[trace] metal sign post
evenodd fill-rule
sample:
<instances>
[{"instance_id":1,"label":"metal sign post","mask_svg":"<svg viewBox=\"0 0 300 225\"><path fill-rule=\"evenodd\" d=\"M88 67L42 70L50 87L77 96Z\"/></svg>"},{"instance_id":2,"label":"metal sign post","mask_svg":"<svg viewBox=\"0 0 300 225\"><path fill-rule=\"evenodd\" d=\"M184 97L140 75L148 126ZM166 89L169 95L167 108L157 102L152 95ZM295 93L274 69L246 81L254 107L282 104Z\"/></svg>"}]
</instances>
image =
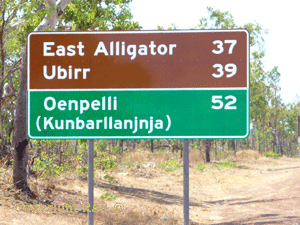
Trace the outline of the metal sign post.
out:
<instances>
[{"instance_id":1,"label":"metal sign post","mask_svg":"<svg viewBox=\"0 0 300 225\"><path fill-rule=\"evenodd\" d=\"M88 201L89 205L88 216L88 225L93 225L94 223L94 215L93 211L94 201L94 141L95 140L91 139L89 140L88 141Z\"/></svg>"},{"instance_id":2,"label":"metal sign post","mask_svg":"<svg viewBox=\"0 0 300 225\"><path fill-rule=\"evenodd\" d=\"M298 116L298 137L299 151L299 158L300 156L300 116Z\"/></svg>"},{"instance_id":3,"label":"metal sign post","mask_svg":"<svg viewBox=\"0 0 300 225\"><path fill-rule=\"evenodd\" d=\"M184 139L183 142L183 177L184 181L183 186L183 203L184 221L184 225L188 225L189 223L189 141L188 139Z\"/></svg>"}]
</instances>

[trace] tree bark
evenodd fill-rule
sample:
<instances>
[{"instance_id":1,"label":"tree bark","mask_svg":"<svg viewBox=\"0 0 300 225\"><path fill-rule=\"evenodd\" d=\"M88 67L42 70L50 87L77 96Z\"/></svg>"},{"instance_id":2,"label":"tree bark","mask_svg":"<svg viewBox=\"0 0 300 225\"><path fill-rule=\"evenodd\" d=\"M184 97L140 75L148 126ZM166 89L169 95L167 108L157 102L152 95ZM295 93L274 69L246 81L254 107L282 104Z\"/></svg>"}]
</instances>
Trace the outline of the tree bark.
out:
<instances>
[{"instance_id":1,"label":"tree bark","mask_svg":"<svg viewBox=\"0 0 300 225\"><path fill-rule=\"evenodd\" d=\"M216 146L217 148L216 143L216 139L214 139L214 150L215 154L215 158L216 160L218 155L217 154L217 150Z\"/></svg>"},{"instance_id":2,"label":"tree bark","mask_svg":"<svg viewBox=\"0 0 300 225\"><path fill-rule=\"evenodd\" d=\"M153 139L150 140L151 148L151 152L154 153L154 146Z\"/></svg>"},{"instance_id":3,"label":"tree bark","mask_svg":"<svg viewBox=\"0 0 300 225\"><path fill-rule=\"evenodd\" d=\"M120 142L119 147L120 145L120 153L123 154L123 153L124 139L121 139Z\"/></svg>"},{"instance_id":4,"label":"tree bark","mask_svg":"<svg viewBox=\"0 0 300 225\"><path fill-rule=\"evenodd\" d=\"M234 152L234 156L236 156L236 150L237 152L236 147L236 143L235 139L231 139L231 146Z\"/></svg>"},{"instance_id":5,"label":"tree bark","mask_svg":"<svg viewBox=\"0 0 300 225\"><path fill-rule=\"evenodd\" d=\"M20 189L31 197L35 197L35 195L28 185L27 178L27 173L28 153L27 146L29 142L27 135L27 97L26 99L27 89L27 44L24 51L20 71L20 78L17 103L16 110L14 136L13 142L14 148L14 157L13 180L14 184L17 189ZM50 16L46 15L43 21L36 27L35 31L40 31L44 30L49 27L54 28L58 22L61 17L62 13L64 9L72 0L61 0L56 5L55 0L46 0L47 7L49 5L54 6L55 11L52 11Z\"/></svg>"},{"instance_id":6,"label":"tree bark","mask_svg":"<svg viewBox=\"0 0 300 225\"><path fill-rule=\"evenodd\" d=\"M20 189L24 192L26 192L29 196L34 197L34 194L29 187L27 181L27 173L28 153L27 146L29 142L27 135L27 123L26 125L27 119L26 93L27 87L27 44L26 46L23 55L21 67L20 72L20 80L19 85L17 105L16 107L15 126L13 142L14 150L14 160L13 177L13 181L16 188Z\"/></svg>"},{"instance_id":7,"label":"tree bark","mask_svg":"<svg viewBox=\"0 0 300 225\"><path fill-rule=\"evenodd\" d=\"M206 139L204 140L205 142L205 148L206 162L210 162L211 161L210 156L210 152L211 144L213 140L211 139Z\"/></svg>"}]
</instances>

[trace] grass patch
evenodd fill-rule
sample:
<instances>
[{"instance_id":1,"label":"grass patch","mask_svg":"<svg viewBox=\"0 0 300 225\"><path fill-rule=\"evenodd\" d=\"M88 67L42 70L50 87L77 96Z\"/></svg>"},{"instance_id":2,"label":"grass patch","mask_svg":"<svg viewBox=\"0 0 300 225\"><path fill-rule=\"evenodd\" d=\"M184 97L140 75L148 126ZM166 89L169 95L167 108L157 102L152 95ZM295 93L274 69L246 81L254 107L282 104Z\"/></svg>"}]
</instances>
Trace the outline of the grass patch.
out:
<instances>
[{"instance_id":1,"label":"grass patch","mask_svg":"<svg viewBox=\"0 0 300 225\"><path fill-rule=\"evenodd\" d=\"M115 185L119 184L119 181L112 176L106 175L105 174L104 179L106 179L111 185Z\"/></svg>"},{"instance_id":2,"label":"grass patch","mask_svg":"<svg viewBox=\"0 0 300 225\"><path fill-rule=\"evenodd\" d=\"M204 172L205 166L204 164L200 164L194 167L194 168L199 171Z\"/></svg>"},{"instance_id":3,"label":"grass patch","mask_svg":"<svg viewBox=\"0 0 300 225\"><path fill-rule=\"evenodd\" d=\"M212 165L214 166L218 169L220 170L221 169L220 167L235 168L239 167L237 165L237 161L235 160L228 160L221 162L217 162Z\"/></svg>"},{"instance_id":4,"label":"grass patch","mask_svg":"<svg viewBox=\"0 0 300 225\"><path fill-rule=\"evenodd\" d=\"M118 196L110 194L111 193L105 192L104 194L100 196L100 199L104 199L113 200L114 199L115 201L118 197Z\"/></svg>"},{"instance_id":5,"label":"grass patch","mask_svg":"<svg viewBox=\"0 0 300 225\"><path fill-rule=\"evenodd\" d=\"M161 168L162 168L167 172L173 172L179 168L183 167L182 166L182 164L178 162L173 161L175 160L169 160L171 161L162 162L164 163L159 163L158 167Z\"/></svg>"},{"instance_id":6,"label":"grass patch","mask_svg":"<svg viewBox=\"0 0 300 225\"><path fill-rule=\"evenodd\" d=\"M275 153L271 151L267 151L269 152L265 152L264 151L263 156L267 157L271 157L275 159L278 159L276 158L282 157L282 155L278 153Z\"/></svg>"}]
</instances>

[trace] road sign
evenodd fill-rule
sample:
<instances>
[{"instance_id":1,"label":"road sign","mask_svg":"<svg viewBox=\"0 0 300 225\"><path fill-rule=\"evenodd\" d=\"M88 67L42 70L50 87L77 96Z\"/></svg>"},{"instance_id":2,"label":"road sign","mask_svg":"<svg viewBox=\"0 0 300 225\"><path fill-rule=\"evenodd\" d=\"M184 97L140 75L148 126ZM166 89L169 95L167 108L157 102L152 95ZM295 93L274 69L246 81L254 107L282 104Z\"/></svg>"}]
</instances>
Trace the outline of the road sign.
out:
<instances>
[{"instance_id":1,"label":"road sign","mask_svg":"<svg viewBox=\"0 0 300 225\"><path fill-rule=\"evenodd\" d=\"M243 29L235 30L144 31L94 32L34 32L28 35L28 137L38 139L85 138L89 139L104 138L242 138L248 137L249 129L249 33Z\"/></svg>"}]
</instances>

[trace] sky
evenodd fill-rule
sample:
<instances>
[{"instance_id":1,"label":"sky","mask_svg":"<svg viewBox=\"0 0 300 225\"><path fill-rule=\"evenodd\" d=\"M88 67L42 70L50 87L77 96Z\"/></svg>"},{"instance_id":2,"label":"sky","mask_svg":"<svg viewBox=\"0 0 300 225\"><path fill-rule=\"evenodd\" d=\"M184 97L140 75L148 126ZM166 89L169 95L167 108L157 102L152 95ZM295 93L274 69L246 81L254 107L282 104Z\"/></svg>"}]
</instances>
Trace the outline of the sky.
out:
<instances>
[{"instance_id":1,"label":"sky","mask_svg":"<svg viewBox=\"0 0 300 225\"><path fill-rule=\"evenodd\" d=\"M300 69L296 69L300 64L300 39L299 16L299 0L275 0L271 1L267 0L253 0L249 1L235 0L155 0L148 1L142 0L132 0L131 7L134 21L138 21L144 30L150 30L157 29L157 25L164 27L166 30L173 22L180 29L188 29L193 28L198 24L201 17L208 17L207 7L209 6L222 11L228 11L232 14L233 18L237 25L258 22L264 29L268 29L269 33L265 37L265 43L266 55L263 62L265 71L270 71L273 67L278 66L278 70L281 75L281 94L282 98L286 104L298 101L297 96L300 96Z\"/></svg>"}]
</instances>

